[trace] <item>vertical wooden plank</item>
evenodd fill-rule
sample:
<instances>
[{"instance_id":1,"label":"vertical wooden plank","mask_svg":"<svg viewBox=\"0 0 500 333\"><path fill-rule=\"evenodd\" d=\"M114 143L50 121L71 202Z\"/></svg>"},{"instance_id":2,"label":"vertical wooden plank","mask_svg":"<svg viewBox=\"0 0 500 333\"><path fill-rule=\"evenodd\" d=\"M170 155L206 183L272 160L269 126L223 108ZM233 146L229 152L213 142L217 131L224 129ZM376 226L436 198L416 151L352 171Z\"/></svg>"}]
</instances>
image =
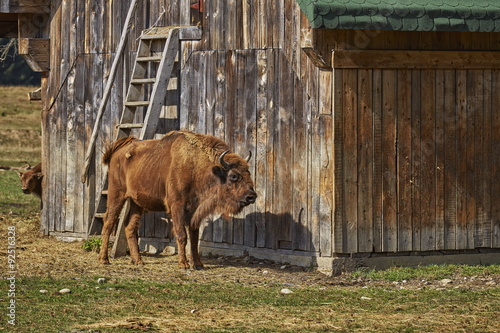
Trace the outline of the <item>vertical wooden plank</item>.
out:
<instances>
[{"instance_id":1,"label":"vertical wooden plank","mask_svg":"<svg viewBox=\"0 0 500 333\"><path fill-rule=\"evenodd\" d=\"M278 1L272 0L266 0L266 25L268 28L266 36L267 46L270 48L278 48L277 30L278 24L276 24L276 17Z\"/></svg>"},{"instance_id":2,"label":"vertical wooden plank","mask_svg":"<svg viewBox=\"0 0 500 333\"><path fill-rule=\"evenodd\" d=\"M243 53L245 60L243 61L244 77L244 90L243 103L244 127L244 136L243 141L239 142L239 148L237 152L242 156L247 156L246 154L251 150L252 156L256 156L257 120L256 115L257 103L256 99L257 95L257 54L255 50L248 50ZM256 230L255 205L244 208L243 215L245 216L244 237L244 245L254 247L256 240ZM255 160L249 161L251 174L255 177Z\"/></svg>"},{"instance_id":3,"label":"vertical wooden plank","mask_svg":"<svg viewBox=\"0 0 500 333\"><path fill-rule=\"evenodd\" d=\"M344 146L344 161L343 165L344 173L344 200L347 242L344 246L344 252L351 253L357 252L359 240L358 235L358 199L358 190L357 186L358 182L358 168L357 164L358 160L358 137L357 132L358 128L358 114L357 101L358 95L357 70L345 70L343 74L344 94L344 126L343 138Z\"/></svg>"},{"instance_id":4,"label":"vertical wooden plank","mask_svg":"<svg viewBox=\"0 0 500 333\"><path fill-rule=\"evenodd\" d=\"M255 5L254 1L251 3L246 1L242 1L238 3L240 3L242 16L242 34L239 34L240 37L242 37L241 49L249 49L253 43L252 38L253 40L252 22L251 11L251 7Z\"/></svg>"},{"instance_id":5,"label":"vertical wooden plank","mask_svg":"<svg viewBox=\"0 0 500 333\"><path fill-rule=\"evenodd\" d=\"M382 121L382 71L376 68L373 72L373 126L373 247L375 252L383 252L383 234L382 230L383 220L383 212L382 208L383 198L383 189L382 178L383 174L382 163L382 138L383 134Z\"/></svg>"},{"instance_id":6,"label":"vertical wooden plank","mask_svg":"<svg viewBox=\"0 0 500 333\"><path fill-rule=\"evenodd\" d=\"M256 191L258 195L256 203L256 246L261 248L266 246L266 222L265 215L271 207L268 206L267 180L268 169L266 161L269 134L268 127L268 107L267 102L268 80L268 52L265 50L257 50L257 94L256 98L257 126L257 132L256 155L254 160L255 166L255 171L254 175Z\"/></svg>"},{"instance_id":7,"label":"vertical wooden plank","mask_svg":"<svg viewBox=\"0 0 500 333\"><path fill-rule=\"evenodd\" d=\"M321 122L320 116L314 116L311 118L311 136L309 140L310 153L311 157L309 161L309 166L310 174L308 179L310 192L311 194L308 201L308 206L310 207L308 215L309 223L309 229L311 236L311 248L318 252L320 251L321 245L321 227L322 223L321 218L321 199L320 195L321 191L321 173L323 164L321 158L321 149L317 148L322 146L321 139L320 120ZM318 115L320 112L318 107L310 99L310 113L313 115Z\"/></svg>"},{"instance_id":8,"label":"vertical wooden plank","mask_svg":"<svg viewBox=\"0 0 500 333\"><path fill-rule=\"evenodd\" d=\"M226 34L231 32L226 31L226 25L228 21L226 14L227 2L224 0L218 0L213 3L218 4L213 7L213 28L211 32L211 44L214 50L221 50L225 49Z\"/></svg>"},{"instance_id":9,"label":"vertical wooden plank","mask_svg":"<svg viewBox=\"0 0 500 333\"><path fill-rule=\"evenodd\" d=\"M296 68L295 63L293 39L294 39L294 28L293 3L296 1L290 1L286 0L282 2L284 3L284 8L283 17L280 17L280 21L282 22L284 31L283 32L283 41L282 39L283 47L283 52L285 53L286 57L290 63L293 68Z\"/></svg>"},{"instance_id":10,"label":"vertical wooden plank","mask_svg":"<svg viewBox=\"0 0 500 333\"><path fill-rule=\"evenodd\" d=\"M42 134L42 149L41 153L42 170L43 170L49 167L50 153L50 127L49 100L42 100L41 126ZM41 211L41 219L42 233L47 236L51 230L51 221L49 213L48 215L49 205L45 204ZM41 85L42 97L45 92L46 96L50 96L50 93L48 85L49 81L47 74L42 74ZM43 188L48 188L48 179L50 178L50 174L46 173L47 176L42 179L42 184ZM49 196L48 197L49 191L43 191L43 196L42 198L44 202L50 203Z\"/></svg>"},{"instance_id":11,"label":"vertical wooden plank","mask_svg":"<svg viewBox=\"0 0 500 333\"><path fill-rule=\"evenodd\" d=\"M191 62L188 70L191 75L189 79L185 81L188 86L183 86L182 94L185 92L189 94L190 98L189 100L183 98L189 105L187 109L185 110L187 118L186 128L191 131L195 132L199 130L199 124L205 122L199 118L204 118L204 113L201 113L199 109L200 105L201 88L202 84L204 87L204 81L200 81L200 75L201 59L205 53L202 51L200 52L194 52L191 56L192 61Z\"/></svg>"},{"instance_id":12,"label":"vertical wooden plank","mask_svg":"<svg viewBox=\"0 0 500 333\"><path fill-rule=\"evenodd\" d=\"M491 189L492 185L491 181L493 166L491 162L492 157L495 152L492 149L492 115L492 92L491 88L492 78L492 71L488 69L483 71L483 102L484 124L483 131L481 132L483 145L483 174L481 187L483 192L482 211L481 218L483 221L483 247L492 247L492 205L493 205Z\"/></svg>"},{"instance_id":13,"label":"vertical wooden plank","mask_svg":"<svg viewBox=\"0 0 500 333\"><path fill-rule=\"evenodd\" d=\"M456 176L458 189L457 190L457 214L456 237L456 247L459 249L467 249L469 244L468 240L467 223L468 219L467 214L467 179L471 177L467 172L467 151L468 147L467 126L467 78L466 70L456 70L456 85L457 93L456 97L457 113L457 169Z\"/></svg>"},{"instance_id":14,"label":"vertical wooden plank","mask_svg":"<svg viewBox=\"0 0 500 333\"><path fill-rule=\"evenodd\" d=\"M491 83L492 95L491 111L492 127L491 150L492 148L491 163L491 168L492 172L491 183L492 221L492 242L491 246L494 248L500 248L500 165L500 114L497 110L497 106L500 105L500 71L496 69L492 71L492 79Z\"/></svg>"},{"instance_id":15,"label":"vertical wooden plank","mask_svg":"<svg viewBox=\"0 0 500 333\"><path fill-rule=\"evenodd\" d=\"M67 132L66 141L66 154L67 158L66 163L63 168L66 180L66 194L64 204L66 212L65 231L72 232L74 231L74 225L75 217L74 212L76 204L75 200L79 196L75 194L76 182L79 182L78 177L76 173L77 169L76 165L77 163L76 157L77 137L79 134L76 130L76 117L74 101L75 89L75 76L76 72L72 68L67 78L67 97L66 104L68 112L65 120Z\"/></svg>"},{"instance_id":16,"label":"vertical wooden plank","mask_svg":"<svg viewBox=\"0 0 500 333\"><path fill-rule=\"evenodd\" d=\"M233 50L237 48L237 39L239 38L237 34L237 26L238 22L237 21L236 6L237 0L227 0L226 5L226 10L227 8L226 15L226 36L225 34L226 48L228 50Z\"/></svg>"},{"instance_id":17,"label":"vertical wooden plank","mask_svg":"<svg viewBox=\"0 0 500 333\"><path fill-rule=\"evenodd\" d=\"M398 70L398 96L397 107L398 111L397 124L397 158L398 186L398 245L398 251L412 251L412 185L411 180L412 129L411 99L412 83L410 70Z\"/></svg>"},{"instance_id":18,"label":"vertical wooden plank","mask_svg":"<svg viewBox=\"0 0 500 333\"><path fill-rule=\"evenodd\" d=\"M435 70L436 84L436 91L435 96L436 100L435 117L435 139L436 161L435 167L436 181L435 195L436 199L436 215L435 219L436 241L435 246L437 250L441 250L445 248L444 244L445 242L445 174L445 122L445 89L444 74L443 70Z\"/></svg>"},{"instance_id":19,"label":"vertical wooden plank","mask_svg":"<svg viewBox=\"0 0 500 333\"><path fill-rule=\"evenodd\" d=\"M332 102L333 106L333 152L334 174L333 184L334 188L334 203L332 235L332 247L334 253L344 253L345 224L344 196L343 177L343 126L344 99L343 76L344 69L333 69L333 85L332 92L333 98ZM313 153L316 150L312 149Z\"/></svg>"},{"instance_id":20,"label":"vertical wooden plank","mask_svg":"<svg viewBox=\"0 0 500 333\"><path fill-rule=\"evenodd\" d=\"M474 198L475 203L474 207L476 219L475 228L475 247L485 247L483 236L488 231L485 227L486 219L483 208L484 202L483 184L484 172L484 148L485 144L483 140L484 136L483 134L485 130L484 126L483 93L483 72L480 70L470 70L468 78L468 89L470 86L470 102L471 109L470 111L474 113L474 152L473 159L475 176L474 189Z\"/></svg>"},{"instance_id":21,"label":"vertical wooden plank","mask_svg":"<svg viewBox=\"0 0 500 333\"><path fill-rule=\"evenodd\" d=\"M209 51L200 51L199 54L199 60L198 65L196 69L196 75L197 79L195 82L197 83L194 88L197 94L197 102L194 107L191 111L193 122L192 122L190 126L194 132L207 134L207 125L209 114L209 109L213 106L212 101L208 101L206 97L207 93L206 87L207 71L207 59ZM197 119L197 123L193 120Z\"/></svg>"},{"instance_id":22,"label":"vertical wooden plank","mask_svg":"<svg viewBox=\"0 0 500 333\"><path fill-rule=\"evenodd\" d=\"M195 75L195 70L196 62L199 57L199 52L194 52L191 56L184 67L180 70L180 88L179 123L179 127L182 129L189 129L190 123L190 113L192 109L192 104L195 99L194 91L197 87L197 81Z\"/></svg>"},{"instance_id":23,"label":"vertical wooden plank","mask_svg":"<svg viewBox=\"0 0 500 333\"><path fill-rule=\"evenodd\" d=\"M293 112L289 112L294 109L294 97L284 92L293 91L294 77L291 67L284 54L280 52L279 57L279 65L277 74L280 92L278 101L279 101L277 112L277 127L275 133L275 150L277 159L275 175L279 178L275 183L275 189L276 189L274 202L275 206L274 211L279 215L278 228L278 246L282 249L291 249L292 245L292 233L293 218L291 214L293 211L292 201L288 200L283 200L283 198L292 198L293 186L292 169L293 153L292 149L293 145L292 133L293 127Z\"/></svg>"},{"instance_id":24,"label":"vertical wooden plank","mask_svg":"<svg viewBox=\"0 0 500 333\"><path fill-rule=\"evenodd\" d=\"M397 196L397 176L396 153L397 123L397 72L394 70L383 70L382 73L382 134L382 179L383 199L382 203L383 225L382 231L383 235L383 252L393 252L397 251Z\"/></svg>"},{"instance_id":25,"label":"vertical wooden plank","mask_svg":"<svg viewBox=\"0 0 500 333\"><path fill-rule=\"evenodd\" d=\"M217 57L216 70L216 78L217 82L216 95L216 101L214 119L214 135L219 138L224 139L225 128L226 100L227 79L226 76L226 53L223 51L219 51L215 53ZM223 242L226 235L224 228L225 222L221 217L213 222L213 242Z\"/></svg>"},{"instance_id":26,"label":"vertical wooden plank","mask_svg":"<svg viewBox=\"0 0 500 333\"><path fill-rule=\"evenodd\" d=\"M319 221L320 223L320 248L321 256L327 257L332 255L332 247L333 195L333 186L334 170L331 158L333 151L332 143L333 133L333 121L331 115L320 115L319 120L320 152L321 152L320 159L321 163L319 191L320 195L320 201L319 199L320 209Z\"/></svg>"},{"instance_id":27,"label":"vertical wooden plank","mask_svg":"<svg viewBox=\"0 0 500 333\"><path fill-rule=\"evenodd\" d=\"M373 111L372 106L373 100L372 91L372 70L358 70L358 85L357 90L359 95L358 104L358 145L359 149L358 158L358 192L357 205L358 210L357 214L358 218L358 252L373 252L373 151Z\"/></svg>"},{"instance_id":28,"label":"vertical wooden plank","mask_svg":"<svg viewBox=\"0 0 500 333\"><path fill-rule=\"evenodd\" d=\"M422 202L421 200L422 219L421 222L421 250L435 250L436 246L436 219L436 138L436 107L435 100L436 102L435 70L422 70L421 77L422 92L421 137L421 146L422 180L420 185Z\"/></svg>"},{"instance_id":29,"label":"vertical wooden plank","mask_svg":"<svg viewBox=\"0 0 500 333\"><path fill-rule=\"evenodd\" d=\"M234 52L235 56L234 74L235 80L234 94L229 94L227 99L232 100L233 106L230 110L234 113L233 118L233 127L231 130L231 135L227 136L233 151L237 152L241 151L246 140L246 113L245 106L246 98L245 83L247 73L245 67L246 63L245 59L246 51L238 50ZM233 219L233 244L244 244L245 221L243 214L239 214L238 217ZM237 110L240 112L235 112Z\"/></svg>"},{"instance_id":30,"label":"vertical wooden plank","mask_svg":"<svg viewBox=\"0 0 500 333\"><path fill-rule=\"evenodd\" d=\"M322 256L331 256L333 251L332 242L332 238L334 199L334 165L331 160L334 153L334 149L333 145L334 139L334 129L332 113L333 109L332 99L333 95L332 91L333 85L333 71L321 71L319 75L319 86L322 87L321 93L318 98L319 126L320 157L319 190L319 239L320 245L319 249ZM304 115L303 122L307 121L307 115Z\"/></svg>"},{"instance_id":31,"label":"vertical wooden plank","mask_svg":"<svg viewBox=\"0 0 500 333\"><path fill-rule=\"evenodd\" d=\"M84 129L84 139L81 149L85 152L87 148L88 140L90 138L94 122L92 110L93 110L90 98L93 88L88 79L82 82L84 82L82 89L83 98L82 113ZM84 218L85 232L88 232L90 225L91 218L95 211L96 180L95 173L95 166L92 160L89 170L89 175L87 179L87 183L83 184L86 193L84 209ZM94 62L94 56L90 55L85 55L83 58L83 70L93 74L95 73L93 66ZM99 154L94 154L94 159Z\"/></svg>"},{"instance_id":32,"label":"vertical wooden plank","mask_svg":"<svg viewBox=\"0 0 500 333\"><path fill-rule=\"evenodd\" d=\"M190 0L180 0L179 2L178 0L179 20L179 24L182 25L189 25L193 23L191 19L191 12L190 8L191 2Z\"/></svg>"},{"instance_id":33,"label":"vertical wooden plank","mask_svg":"<svg viewBox=\"0 0 500 333\"><path fill-rule=\"evenodd\" d=\"M457 120L458 108L456 102L457 97L456 92L456 85L457 83L454 70L444 70L444 134L444 162L445 166L443 171L445 176L444 179L444 187L445 195L444 202L445 206L444 223L444 249L458 249L456 246L456 228L458 212L457 207L457 199L459 187L457 183L458 168L457 151L458 136L457 135Z\"/></svg>"},{"instance_id":34,"label":"vertical wooden plank","mask_svg":"<svg viewBox=\"0 0 500 333\"><path fill-rule=\"evenodd\" d=\"M276 188L274 184L278 181L275 174L277 155L277 148L275 145L275 133L277 128L278 116L278 104L279 66L279 51L275 49L266 50L267 62L267 122L266 126L267 130L265 135L267 140L266 153L265 152L267 169L266 178L266 195L265 230L265 244L266 248L276 249L278 245L277 242L277 223L275 215L275 206L274 201Z\"/></svg>"},{"instance_id":35,"label":"vertical wooden plank","mask_svg":"<svg viewBox=\"0 0 500 333\"><path fill-rule=\"evenodd\" d=\"M218 69L217 66L217 51L211 51L207 53L206 57L205 84L206 82L205 94L206 120L206 133L215 136L215 128L219 126L216 123L216 112L217 108L216 103L218 87L217 82L218 77L217 74ZM214 221L210 220L208 224L205 227L202 235L204 240L209 242L213 241L214 227Z\"/></svg>"},{"instance_id":36,"label":"vertical wooden plank","mask_svg":"<svg viewBox=\"0 0 500 333\"><path fill-rule=\"evenodd\" d=\"M424 97L422 92L421 77L421 70L411 70L412 83L411 94L412 98L411 103L412 143L411 154L412 166L411 173L412 195L412 251L420 251L421 247L421 236L422 230L421 226L422 216L421 204L422 196L422 190L421 186L422 180L422 162L421 158L422 144L422 126L421 115L422 111L421 104Z\"/></svg>"},{"instance_id":37,"label":"vertical wooden plank","mask_svg":"<svg viewBox=\"0 0 500 333\"><path fill-rule=\"evenodd\" d=\"M270 14L266 11L267 9L268 0L258 0L258 4L254 6L254 17L255 27L256 43L255 47L259 49L266 48L268 47L267 40L267 33L270 28L267 24L267 16Z\"/></svg>"},{"instance_id":38,"label":"vertical wooden plank","mask_svg":"<svg viewBox=\"0 0 500 333\"><path fill-rule=\"evenodd\" d=\"M487 76L486 78L483 70L473 70L469 78L468 83L470 83L473 108L475 115L475 141L474 153L475 171L476 176L475 183L475 204L476 216L475 239L475 247L489 247L491 243L491 226L489 214L490 208L490 195L488 190L490 179L489 170L487 160L491 154L489 147L489 141L491 136L490 131L491 127L490 123L489 110L486 104L490 103L491 97L488 90L484 89L484 84L491 81Z\"/></svg>"},{"instance_id":39,"label":"vertical wooden plank","mask_svg":"<svg viewBox=\"0 0 500 333\"><path fill-rule=\"evenodd\" d=\"M476 88L475 71L473 70L467 70L467 74L465 82L466 86L467 103L466 112L466 157L466 203L467 211L466 220L467 248L475 248L476 244L475 238L476 226L476 221L477 217L476 212L476 181L477 173L475 161L476 155L476 142L476 120L477 94L479 93Z\"/></svg>"},{"instance_id":40,"label":"vertical wooden plank","mask_svg":"<svg viewBox=\"0 0 500 333\"><path fill-rule=\"evenodd\" d=\"M235 150L234 143L236 134L235 131L236 130L239 113L234 112L238 107L236 98L237 94L238 75L237 68L238 63L237 60L238 59L236 51L228 51L226 54L226 58L225 62L226 66L226 109L225 128L225 141ZM240 225L236 226L236 220L234 219L233 223L225 220L224 229L226 234L225 241L229 243L234 243L234 229L241 226Z\"/></svg>"}]
</instances>

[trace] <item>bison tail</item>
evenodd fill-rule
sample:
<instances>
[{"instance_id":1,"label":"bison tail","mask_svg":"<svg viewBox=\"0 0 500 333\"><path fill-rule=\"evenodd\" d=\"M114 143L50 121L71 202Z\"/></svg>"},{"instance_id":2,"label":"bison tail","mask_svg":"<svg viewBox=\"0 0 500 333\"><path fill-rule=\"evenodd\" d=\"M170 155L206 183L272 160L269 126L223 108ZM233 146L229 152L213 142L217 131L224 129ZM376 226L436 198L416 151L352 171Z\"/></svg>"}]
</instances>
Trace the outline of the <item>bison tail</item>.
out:
<instances>
[{"instance_id":1,"label":"bison tail","mask_svg":"<svg viewBox=\"0 0 500 333\"><path fill-rule=\"evenodd\" d=\"M104 164L109 165L110 162L113 154L118 150L124 146L127 145L133 141L137 139L133 137L126 137L116 140L115 142L108 144L105 153L103 154L102 161Z\"/></svg>"}]
</instances>

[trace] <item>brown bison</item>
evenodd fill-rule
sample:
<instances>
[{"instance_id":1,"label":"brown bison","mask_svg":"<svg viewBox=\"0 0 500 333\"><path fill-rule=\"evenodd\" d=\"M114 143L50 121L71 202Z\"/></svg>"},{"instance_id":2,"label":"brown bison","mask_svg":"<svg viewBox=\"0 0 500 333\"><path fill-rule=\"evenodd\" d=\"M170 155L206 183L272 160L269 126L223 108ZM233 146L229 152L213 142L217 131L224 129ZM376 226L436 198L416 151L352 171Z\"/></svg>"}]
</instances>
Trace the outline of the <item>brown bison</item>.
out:
<instances>
[{"instance_id":1,"label":"brown bison","mask_svg":"<svg viewBox=\"0 0 500 333\"><path fill-rule=\"evenodd\" d=\"M191 254L194 268L199 270L203 267L198 251L199 226L206 217L216 214L237 214L246 206L255 202L257 196L249 170L248 161L231 152L226 143L214 137L186 131L172 131L159 140L140 140L130 137L117 140L108 148L103 157L103 163L109 165L108 174L108 193L107 206L102 233L102 246L99 256L99 261L105 264L109 263L108 254L108 243L111 232L116 227L120 212L126 200L130 198L130 209L125 231L132 261L136 264L143 264L138 249L138 229L140 218L145 211L165 211L172 217L174 232L177 241L179 258L178 263L180 268L190 268L186 258L185 247L187 243L187 229L191 243Z\"/></svg>"},{"instance_id":2,"label":"brown bison","mask_svg":"<svg viewBox=\"0 0 500 333\"><path fill-rule=\"evenodd\" d=\"M28 194L34 193L42 199L42 182L43 176L41 162L34 167L25 172L17 172L21 179L23 193Z\"/></svg>"}]
</instances>

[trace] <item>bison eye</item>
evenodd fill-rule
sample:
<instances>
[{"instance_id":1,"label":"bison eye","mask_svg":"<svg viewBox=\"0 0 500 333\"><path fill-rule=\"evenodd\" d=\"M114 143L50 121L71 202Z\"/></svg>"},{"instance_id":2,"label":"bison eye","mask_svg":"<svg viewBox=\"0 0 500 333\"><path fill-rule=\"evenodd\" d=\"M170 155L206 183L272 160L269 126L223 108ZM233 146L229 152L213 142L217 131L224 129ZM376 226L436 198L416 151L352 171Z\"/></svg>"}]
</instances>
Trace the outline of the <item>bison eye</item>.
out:
<instances>
[{"instance_id":1,"label":"bison eye","mask_svg":"<svg viewBox=\"0 0 500 333\"><path fill-rule=\"evenodd\" d=\"M231 174L228 176L230 181L232 182L236 182L239 181L240 177L240 175L238 174Z\"/></svg>"}]
</instances>

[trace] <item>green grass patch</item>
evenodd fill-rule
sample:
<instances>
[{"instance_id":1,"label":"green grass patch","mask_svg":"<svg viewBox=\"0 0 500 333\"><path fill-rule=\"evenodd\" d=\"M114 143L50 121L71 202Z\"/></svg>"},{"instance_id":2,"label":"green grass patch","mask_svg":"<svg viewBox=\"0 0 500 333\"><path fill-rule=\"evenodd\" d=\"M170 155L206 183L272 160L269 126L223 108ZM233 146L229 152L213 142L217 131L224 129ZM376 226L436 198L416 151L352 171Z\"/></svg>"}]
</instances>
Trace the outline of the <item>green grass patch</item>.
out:
<instances>
[{"instance_id":1,"label":"green grass patch","mask_svg":"<svg viewBox=\"0 0 500 333\"><path fill-rule=\"evenodd\" d=\"M361 277L375 280L394 281L398 281L414 279L431 280L439 280L453 277L457 275L470 276L484 274L500 274L500 265L482 266L454 265L430 265L428 266L422 266L414 268L408 267L394 267L387 270L383 270L360 269L353 273L353 277Z\"/></svg>"},{"instance_id":2,"label":"green grass patch","mask_svg":"<svg viewBox=\"0 0 500 333\"><path fill-rule=\"evenodd\" d=\"M99 284L96 279L57 280L44 278L24 278L16 281L16 327L9 327L9 332L67 332L77 329L94 329L109 332L123 332L137 325L150 323L141 330L156 331L168 329L170 320L177 325L182 321L185 325L174 331L185 332L203 331L208 332L289 332L306 330L310 332L326 332L336 328L346 332L359 330L395 332L430 331L449 331L448 324L453 321L457 330L474 327L478 331L487 331L492 328L500 307L500 289L470 291L451 288L444 290L389 290L377 287L351 289L334 286L321 288L314 286L295 288L294 293L289 295L280 294L281 285L277 284L262 288L257 288L232 282L194 283L158 283L138 280ZM62 295L57 292L68 287L72 293ZM4 279L0 284L4 291L8 284ZM473 312L477 322L468 322ZM43 294L39 291L47 289L48 293ZM401 320L393 320L396 315Z\"/></svg>"}]
</instances>

